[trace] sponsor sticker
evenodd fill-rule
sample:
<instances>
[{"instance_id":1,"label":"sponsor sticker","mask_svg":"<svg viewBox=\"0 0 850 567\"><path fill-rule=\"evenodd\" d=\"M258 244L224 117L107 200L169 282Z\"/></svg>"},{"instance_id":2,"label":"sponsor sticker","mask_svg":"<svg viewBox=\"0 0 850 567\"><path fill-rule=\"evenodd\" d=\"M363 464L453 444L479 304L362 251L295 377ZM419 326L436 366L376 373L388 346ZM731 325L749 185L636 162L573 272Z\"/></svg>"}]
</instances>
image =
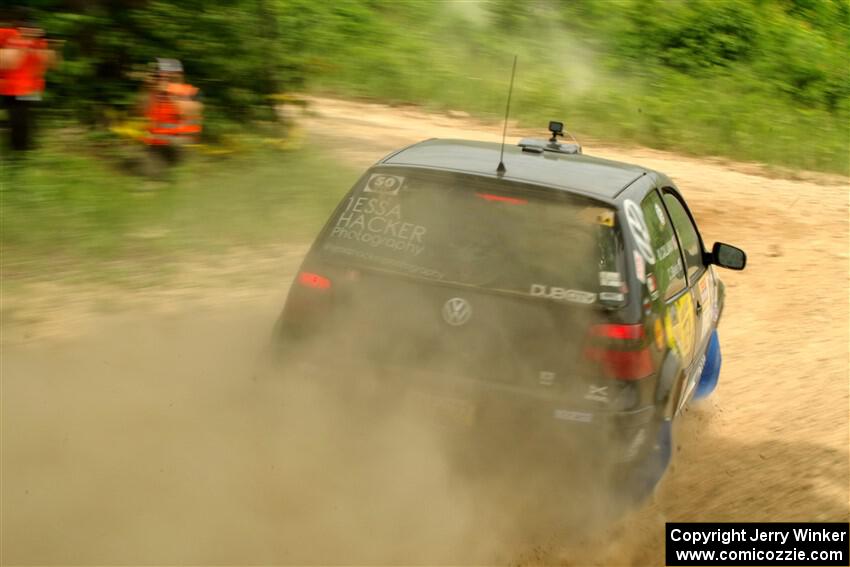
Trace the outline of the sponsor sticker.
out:
<instances>
[{"instance_id":1,"label":"sponsor sticker","mask_svg":"<svg viewBox=\"0 0 850 567\"><path fill-rule=\"evenodd\" d=\"M606 287L619 287L623 284L622 279L620 272L616 272L600 271L599 274L600 285Z\"/></svg>"},{"instance_id":2,"label":"sponsor sticker","mask_svg":"<svg viewBox=\"0 0 850 567\"><path fill-rule=\"evenodd\" d=\"M624 294L617 292L602 292L598 294L601 301L605 301L618 302L623 301L624 297Z\"/></svg>"},{"instance_id":3,"label":"sponsor sticker","mask_svg":"<svg viewBox=\"0 0 850 567\"><path fill-rule=\"evenodd\" d=\"M656 348L663 351L665 343L665 338L663 326L660 319L656 319L654 323L654 336Z\"/></svg>"},{"instance_id":4,"label":"sponsor sticker","mask_svg":"<svg viewBox=\"0 0 850 567\"><path fill-rule=\"evenodd\" d=\"M329 242L324 244L323 248L327 251L336 254L344 255L358 258L405 271L411 273L434 279L444 279L445 275L440 271L391 258L387 258L381 255L375 255L370 252L332 244Z\"/></svg>"},{"instance_id":5,"label":"sponsor sticker","mask_svg":"<svg viewBox=\"0 0 850 567\"><path fill-rule=\"evenodd\" d=\"M638 251L634 251L633 256L636 278L643 284L646 280L646 275L645 264L644 260L642 256Z\"/></svg>"},{"instance_id":6,"label":"sponsor sticker","mask_svg":"<svg viewBox=\"0 0 850 567\"><path fill-rule=\"evenodd\" d=\"M646 286L651 298L654 300L658 298L659 294L656 278L654 274L648 274L646 278Z\"/></svg>"},{"instance_id":7,"label":"sponsor sticker","mask_svg":"<svg viewBox=\"0 0 850 567\"><path fill-rule=\"evenodd\" d=\"M660 205L657 202L654 206L655 212L661 227L666 226L666 218L664 213Z\"/></svg>"},{"instance_id":8,"label":"sponsor sticker","mask_svg":"<svg viewBox=\"0 0 850 567\"><path fill-rule=\"evenodd\" d=\"M544 297L556 300L584 304L592 304L596 299L596 294L594 293L577 290L568 289L552 286L547 286L540 284L531 284L530 295L537 297Z\"/></svg>"},{"instance_id":9,"label":"sponsor sticker","mask_svg":"<svg viewBox=\"0 0 850 567\"><path fill-rule=\"evenodd\" d=\"M580 211L580 218L587 222L594 222L601 225L609 227L613 227L615 223L615 212L611 209L599 207L586 207Z\"/></svg>"},{"instance_id":10,"label":"sponsor sticker","mask_svg":"<svg viewBox=\"0 0 850 567\"><path fill-rule=\"evenodd\" d=\"M609 227L614 227L614 217L615 219L614 211L608 210L604 210L598 214L596 218L596 222L602 225Z\"/></svg>"},{"instance_id":11,"label":"sponsor sticker","mask_svg":"<svg viewBox=\"0 0 850 567\"><path fill-rule=\"evenodd\" d=\"M664 319L665 334L666 336L668 346L672 349L678 349L674 333L673 326L673 319L671 313L674 307L670 306L672 307L666 312Z\"/></svg>"},{"instance_id":12,"label":"sponsor sticker","mask_svg":"<svg viewBox=\"0 0 850 567\"><path fill-rule=\"evenodd\" d=\"M673 280L684 277L684 270L681 261L678 257L675 263L671 265L668 269L668 279Z\"/></svg>"},{"instance_id":13,"label":"sponsor sticker","mask_svg":"<svg viewBox=\"0 0 850 567\"><path fill-rule=\"evenodd\" d=\"M700 297L701 301L706 302L709 300L709 288L708 281L709 277L707 272L699 281L699 287Z\"/></svg>"},{"instance_id":14,"label":"sponsor sticker","mask_svg":"<svg viewBox=\"0 0 850 567\"><path fill-rule=\"evenodd\" d=\"M692 355L694 347L695 333L694 308L692 299L690 293L685 293L671 306L668 312L668 318L669 324L667 329L668 335L668 340L672 339L673 345L685 359L689 359Z\"/></svg>"},{"instance_id":15,"label":"sponsor sticker","mask_svg":"<svg viewBox=\"0 0 850 567\"><path fill-rule=\"evenodd\" d=\"M712 322L715 323L718 321L720 313L720 307L719 303L717 277L713 266L709 266L708 271L710 278L709 287L712 298L711 304L712 316Z\"/></svg>"},{"instance_id":16,"label":"sponsor sticker","mask_svg":"<svg viewBox=\"0 0 850 567\"><path fill-rule=\"evenodd\" d=\"M655 257L651 243L649 231L647 227L643 213L639 205L632 201L627 199L624 203L624 209L630 230L638 250L645 259L648 264L655 264Z\"/></svg>"},{"instance_id":17,"label":"sponsor sticker","mask_svg":"<svg viewBox=\"0 0 850 567\"><path fill-rule=\"evenodd\" d=\"M414 256L420 255L425 248L425 237L428 230L425 226L403 221L401 206L393 200L379 197L359 197L350 199L346 208L340 215L330 234L332 238L343 240L355 240L372 247L388 248Z\"/></svg>"},{"instance_id":18,"label":"sponsor sticker","mask_svg":"<svg viewBox=\"0 0 850 567\"><path fill-rule=\"evenodd\" d=\"M668 242L661 246L656 252L657 259L661 260L673 253L676 248L676 242L672 237Z\"/></svg>"},{"instance_id":19,"label":"sponsor sticker","mask_svg":"<svg viewBox=\"0 0 850 567\"><path fill-rule=\"evenodd\" d=\"M395 175L380 174L376 173L371 175L364 188L364 192L373 193L379 193L389 195L397 195L404 181L404 177Z\"/></svg>"}]
</instances>

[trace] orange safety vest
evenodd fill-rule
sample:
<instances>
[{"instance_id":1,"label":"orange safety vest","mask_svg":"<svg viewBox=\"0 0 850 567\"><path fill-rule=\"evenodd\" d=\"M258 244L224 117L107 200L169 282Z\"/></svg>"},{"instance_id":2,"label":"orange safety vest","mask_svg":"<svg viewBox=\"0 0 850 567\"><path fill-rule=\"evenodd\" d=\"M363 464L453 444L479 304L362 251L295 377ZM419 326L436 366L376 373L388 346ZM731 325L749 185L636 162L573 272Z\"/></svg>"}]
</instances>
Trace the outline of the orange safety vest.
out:
<instances>
[{"instance_id":1,"label":"orange safety vest","mask_svg":"<svg viewBox=\"0 0 850 567\"><path fill-rule=\"evenodd\" d=\"M7 47L7 41L18 36L17 30L12 28L0 28L0 49ZM0 95L5 95L7 87L6 86L7 77L9 73L10 69L5 69L0 67Z\"/></svg>"},{"instance_id":2,"label":"orange safety vest","mask_svg":"<svg viewBox=\"0 0 850 567\"><path fill-rule=\"evenodd\" d=\"M181 112L182 122L180 128L181 133L186 136L195 139L200 133L202 129L201 124L201 116L194 112ZM178 104L178 109L180 101L192 102L198 93L198 89L192 85L179 83L173 83L168 85L168 92Z\"/></svg>"},{"instance_id":3,"label":"orange safety vest","mask_svg":"<svg viewBox=\"0 0 850 567\"><path fill-rule=\"evenodd\" d=\"M0 49L4 46L7 40L13 37L17 37L19 35L16 29L12 28L0 28Z\"/></svg>"},{"instance_id":4,"label":"orange safety vest","mask_svg":"<svg viewBox=\"0 0 850 567\"><path fill-rule=\"evenodd\" d=\"M46 57L36 51L47 49L47 42L42 39L26 39L16 33L12 34L6 29L3 34L4 36L2 46L7 48L24 50L24 56L16 68L3 71L0 80L0 95L13 96L38 95L44 91L44 76L47 66Z\"/></svg>"},{"instance_id":5,"label":"orange safety vest","mask_svg":"<svg viewBox=\"0 0 850 567\"><path fill-rule=\"evenodd\" d=\"M165 92L155 92L151 96L146 115L148 119L148 133L144 140L147 145L161 145L178 144L195 141L201 130L200 116L191 115L182 113L179 107L179 100L189 100L197 94L197 88L184 84L170 84Z\"/></svg>"}]
</instances>

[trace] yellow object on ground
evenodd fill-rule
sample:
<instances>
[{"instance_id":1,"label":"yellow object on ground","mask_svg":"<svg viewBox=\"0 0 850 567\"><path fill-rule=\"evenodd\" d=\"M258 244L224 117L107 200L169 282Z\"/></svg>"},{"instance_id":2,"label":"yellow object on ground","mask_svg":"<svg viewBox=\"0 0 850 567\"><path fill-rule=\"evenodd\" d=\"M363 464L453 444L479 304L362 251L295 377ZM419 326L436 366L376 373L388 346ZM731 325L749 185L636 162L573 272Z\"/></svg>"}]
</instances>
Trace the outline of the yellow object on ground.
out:
<instances>
[{"instance_id":1,"label":"yellow object on ground","mask_svg":"<svg viewBox=\"0 0 850 567\"><path fill-rule=\"evenodd\" d=\"M137 119L132 119L121 122L117 122L110 126L109 130L118 136L135 140L141 141L147 132L147 124L145 120Z\"/></svg>"}]
</instances>

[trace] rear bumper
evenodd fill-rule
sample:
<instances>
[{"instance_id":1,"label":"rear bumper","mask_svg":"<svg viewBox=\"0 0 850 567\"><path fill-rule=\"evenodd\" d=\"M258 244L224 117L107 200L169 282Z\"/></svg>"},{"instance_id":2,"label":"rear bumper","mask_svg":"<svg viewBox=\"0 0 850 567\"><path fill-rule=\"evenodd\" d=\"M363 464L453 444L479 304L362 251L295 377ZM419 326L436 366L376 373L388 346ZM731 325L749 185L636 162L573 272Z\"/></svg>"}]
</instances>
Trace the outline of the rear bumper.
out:
<instances>
[{"instance_id":1,"label":"rear bumper","mask_svg":"<svg viewBox=\"0 0 850 567\"><path fill-rule=\"evenodd\" d=\"M403 404L435 406L433 418L462 426L471 432L480 432L492 437L502 437L506 443L528 444L538 441L544 448L560 447L566 450L575 449L605 462L626 464L639 461L656 443L656 407L647 406L625 411L617 411L556 395L551 391L529 388L503 382L485 381L455 374L397 367L374 368L353 363L340 365L335 369L311 356L308 360L287 360L287 374L326 384L332 389L340 388L352 394L351 400L380 402L382 406L398 407Z\"/></svg>"}]
</instances>

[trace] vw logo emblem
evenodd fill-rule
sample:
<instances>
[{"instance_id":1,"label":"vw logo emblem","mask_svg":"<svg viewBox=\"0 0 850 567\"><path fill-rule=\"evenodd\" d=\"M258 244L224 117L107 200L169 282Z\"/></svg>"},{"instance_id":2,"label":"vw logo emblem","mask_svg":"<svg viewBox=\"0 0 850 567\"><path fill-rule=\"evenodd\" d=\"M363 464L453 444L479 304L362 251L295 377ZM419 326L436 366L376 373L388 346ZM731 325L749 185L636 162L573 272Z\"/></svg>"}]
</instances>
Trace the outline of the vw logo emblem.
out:
<instances>
[{"instance_id":1,"label":"vw logo emblem","mask_svg":"<svg viewBox=\"0 0 850 567\"><path fill-rule=\"evenodd\" d=\"M448 300L444 305L442 309L442 315L444 319L449 325L458 326L465 324L471 318L472 312L471 306L466 299L455 297Z\"/></svg>"}]
</instances>

